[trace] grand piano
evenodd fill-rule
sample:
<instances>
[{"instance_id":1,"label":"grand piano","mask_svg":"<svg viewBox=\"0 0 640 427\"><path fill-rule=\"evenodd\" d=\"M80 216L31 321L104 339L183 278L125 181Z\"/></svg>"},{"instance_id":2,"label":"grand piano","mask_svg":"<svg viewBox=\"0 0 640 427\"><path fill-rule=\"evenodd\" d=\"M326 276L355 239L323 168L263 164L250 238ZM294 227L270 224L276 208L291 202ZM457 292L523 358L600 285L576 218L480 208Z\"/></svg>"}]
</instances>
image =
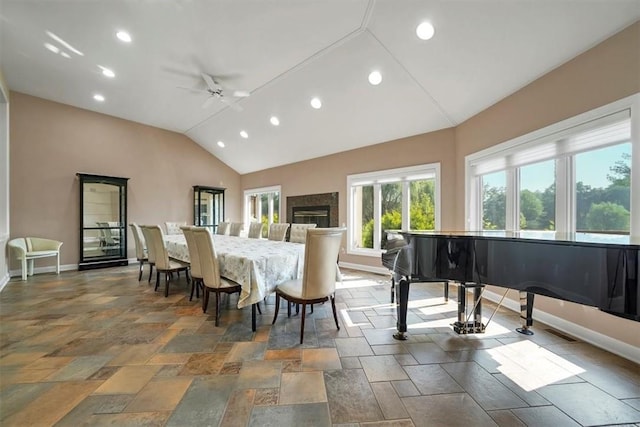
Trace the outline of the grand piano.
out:
<instances>
[{"instance_id":1,"label":"grand piano","mask_svg":"<svg viewBox=\"0 0 640 427\"><path fill-rule=\"evenodd\" d=\"M392 271L392 291L397 301L397 328L396 339L406 339L406 323L410 284L414 282L453 281L458 283L458 320L452 325L457 333L482 333L485 327L482 321L481 291L486 284L519 290L522 325L517 331L531 335L533 301L536 294L595 307L607 313L640 322L640 295L638 291L640 280L640 238L618 235L522 231L518 232L484 231L479 232L399 232L400 240L389 240L388 249L382 256L382 263ZM467 292L473 290L473 306L467 316Z\"/></svg>"}]
</instances>

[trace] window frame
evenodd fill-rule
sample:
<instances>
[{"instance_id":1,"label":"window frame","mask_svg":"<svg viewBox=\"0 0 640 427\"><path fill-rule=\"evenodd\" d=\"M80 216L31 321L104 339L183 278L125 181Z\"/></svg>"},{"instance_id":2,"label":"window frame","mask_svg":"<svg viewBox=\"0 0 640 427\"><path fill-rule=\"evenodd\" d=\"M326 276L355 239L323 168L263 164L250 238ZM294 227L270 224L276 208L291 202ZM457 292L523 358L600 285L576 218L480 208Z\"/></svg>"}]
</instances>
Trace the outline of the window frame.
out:
<instances>
[{"instance_id":1,"label":"window frame","mask_svg":"<svg viewBox=\"0 0 640 427\"><path fill-rule=\"evenodd\" d=\"M627 114L630 121L631 163L630 214L630 236L640 235L640 191L633 189L640 189L640 92L630 96L491 147L469 155L465 156L465 229L472 231L481 230L482 221L482 202L481 173L475 173L479 165L501 162L505 166L494 171L503 170L507 171L506 200L507 207L506 229L510 231L519 231L519 168L527 164L536 163L544 159L509 166L510 157L530 150L543 142L553 139L559 139L559 135L572 132L572 128L590 126L591 122L603 127L610 119ZM584 150L576 149L554 155L556 175L556 215L555 224L557 232L573 233L576 229L575 155L582 152L594 150L618 144L603 142Z\"/></svg>"},{"instance_id":2,"label":"window frame","mask_svg":"<svg viewBox=\"0 0 640 427\"><path fill-rule=\"evenodd\" d=\"M282 196L281 185L276 185L274 186L264 187L244 190L243 203L243 214L245 229L248 229L249 224L251 223L250 208L250 196L260 196L264 194L269 194L269 206L267 215L268 219L268 225L273 224L273 213L274 213L273 196L274 192L279 194L278 209L279 217L282 218ZM261 217L256 220L261 221Z\"/></svg>"},{"instance_id":3,"label":"window frame","mask_svg":"<svg viewBox=\"0 0 640 427\"><path fill-rule=\"evenodd\" d=\"M440 230L441 224L441 217L440 213L441 205L441 166L440 162L428 164L356 174L347 175L347 253L353 255L377 257L381 255L380 241L382 236L381 223L381 206L380 197L382 184L397 182L402 182L402 231L408 231L410 223L410 209L409 182L425 179L434 179L434 204L435 230ZM373 208L374 218L374 227L373 248L360 248L354 246L356 220L355 215L355 189L365 185L374 185L374 204Z\"/></svg>"}]
</instances>

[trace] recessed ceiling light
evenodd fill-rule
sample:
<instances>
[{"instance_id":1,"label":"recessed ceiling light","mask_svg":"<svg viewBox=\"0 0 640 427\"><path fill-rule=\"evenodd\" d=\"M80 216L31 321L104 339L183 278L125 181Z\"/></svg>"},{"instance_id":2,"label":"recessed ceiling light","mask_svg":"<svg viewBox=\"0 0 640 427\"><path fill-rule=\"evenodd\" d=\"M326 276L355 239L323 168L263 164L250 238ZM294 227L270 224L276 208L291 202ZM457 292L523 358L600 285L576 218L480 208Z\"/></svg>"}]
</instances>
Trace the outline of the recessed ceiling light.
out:
<instances>
[{"instance_id":1,"label":"recessed ceiling light","mask_svg":"<svg viewBox=\"0 0 640 427\"><path fill-rule=\"evenodd\" d=\"M62 56L65 58L71 58L69 54L63 51L61 51L60 54Z\"/></svg>"},{"instance_id":2,"label":"recessed ceiling light","mask_svg":"<svg viewBox=\"0 0 640 427\"><path fill-rule=\"evenodd\" d=\"M219 147L224 148L225 146L224 142L220 141L218 141L217 144Z\"/></svg>"},{"instance_id":3,"label":"recessed ceiling light","mask_svg":"<svg viewBox=\"0 0 640 427\"><path fill-rule=\"evenodd\" d=\"M44 43L44 47L51 51L51 52L55 53L59 53L59 48L56 46L49 43Z\"/></svg>"},{"instance_id":4,"label":"recessed ceiling light","mask_svg":"<svg viewBox=\"0 0 640 427\"><path fill-rule=\"evenodd\" d=\"M270 119L271 124L275 126L277 126L281 123L280 122L278 118L279 117L274 116L273 115Z\"/></svg>"},{"instance_id":5,"label":"recessed ceiling light","mask_svg":"<svg viewBox=\"0 0 640 427\"><path fill-rule=\"evenodd\" d=\"M245 139L249 138L248 137L248 133L246 131L242 130L241 132L240 130L240 136Z\"/></svg>"},{"instance_id":6,"label":"recessed ceiling light","mask_svg":"<svg viewBox=\"0 0 640 427\"><path fill-rule=\"evenodd\" d=\"M107 77L111 78L115 77L115 74L111 69L101 66L98 67L101 68L102 72L103 75Z\"/></svg>"},{"instance_id":7,"label":"recessed ceiling light","mask_svg":"<svg viewBox=\"0 0 640 427\"><path fill-rule=\"evenodd\" d=\"M311 99L310 104L314 109L319 109L322 107L322 103L320 99L316 97L315 97Z\"/></svg>"},{"instance_id":8,"label":"recessed ceiling light","mask_svg":"<svg viewBox=\"0 0 640 427\"><path fill-rule=\"evenodd\" d=\"M126 43L130 43L132 40L132 39L129 33L123 30L121 30L116 33L116 37L120 40Z\"/></svg>"},{"instance_id":9,"label":"recessed ceiling light","mask_svg":"<svg viewBox=\"0 0 640 427\"><path fill-rule=\"evenodd\" d=\"M375 70L370 73L368 77L369 83L373 85L377 85L381 83L382 79L382 75L379 71Z\"/></svg>"},{"instance_id":10,"label":"recessed ceiling light","mask_svg":"<svg viewBox=\"0 0 640 427\"><path fill-rule=\"evenodd\" d=\"M94 94L93 96L94 100L98 101L99 102L103 102L105 99L103 95L99 94Z\"/></svg>"},{"instance_id":11,"label":"recessed ceiling light","mask_svg":"<svg viewBox=\"0 0 640 427\"><path fill-rule=\"evenodd\" d=\"M416 31L417 36L422 40L428 40L432 38L434 36L435 30L432 24L428 22L423 22L417 26Z\"/></svg>"}]
</instances>

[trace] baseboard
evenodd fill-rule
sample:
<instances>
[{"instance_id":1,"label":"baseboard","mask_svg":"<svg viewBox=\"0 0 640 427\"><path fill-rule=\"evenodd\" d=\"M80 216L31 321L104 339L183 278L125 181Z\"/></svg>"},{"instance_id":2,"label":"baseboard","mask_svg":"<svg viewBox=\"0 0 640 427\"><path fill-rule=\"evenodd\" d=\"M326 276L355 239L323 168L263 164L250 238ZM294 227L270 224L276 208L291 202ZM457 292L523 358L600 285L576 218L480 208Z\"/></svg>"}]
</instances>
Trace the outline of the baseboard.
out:
<instances>
[{"instance_id":1,"label":"baseboard","mask_svg":"<svg viewBox=\"0 0 640 427\"><path fill-rule=\"evenodd\" d=\"M631 345L595 331L585 328L582 326L543 311L534 308L533 313L533 319L576 338L624 358L640 364L640 348ZM520 302L505 298L502 303L503 306L515 312L520 312ZM485 291L483 297L497 304L501 297L499 294L489 291ZM534 333L535 331L535 322L534 324Z\"/></svg>"},{"instance_id":2,"label":"baseboard","mask_svg":"<svg viewBox=\"0 0 640 427\"><path fill-rule=\"evenodd\" d=\"M383 267L379 267L363 265L345 262L338 262L339 267L342 267L356 270L369 272L378 274L387 275L389 274L389 270Z\"/></svg>"},{"instance_id":3,"label":"baseboard","mask_svg":"<svg viewBox=\"0 0 640 427\"><path fill-rule=\"evenodd\" d=\"M10 276L9 274L5 274L4 277L0 278L0 293L2 290L6 285L9 282Z\"/></svg>"}]
</instances>

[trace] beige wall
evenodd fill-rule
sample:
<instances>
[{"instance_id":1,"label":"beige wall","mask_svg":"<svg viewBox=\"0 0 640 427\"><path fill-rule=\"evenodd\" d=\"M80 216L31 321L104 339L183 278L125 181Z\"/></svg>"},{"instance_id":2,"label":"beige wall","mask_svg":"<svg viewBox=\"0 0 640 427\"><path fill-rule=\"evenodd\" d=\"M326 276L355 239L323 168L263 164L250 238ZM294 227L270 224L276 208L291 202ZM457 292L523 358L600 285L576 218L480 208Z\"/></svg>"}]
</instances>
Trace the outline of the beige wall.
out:
<instances>
[{"instance_id":1,"label":"beige wall","mask_svg":"<svg viewBox=\"0 0 640 427\"><path fill-rule=\"evenodd\" d=\"M10 223L11 237L31 235L52 238L63 241L61 264L77 264L79 260L79 187L76 172L131 178L128 182L128 222L162 224L166 221L186 221L193 224L193 185L202 185L226 187L226 217L241 218L240 175L185 136L175 133L18 93L11 92L10 134L12 143L10 153L11 170ZM133 237L128 229L128 257L135 257ZM49 265L43 259L38 265ZM12 262L12 269L18 267Z\"/></svg>"},{"instance_id":2,"label":"beige wall","mask_svg":"<svg viewBox=\"0 0 640 427\"><path fill-rule=\"evenodd\" d=\"M439 131L410 137L387 143L367 147L249 174L242 176L242 189L249 189L274 185L282 185L282 212L286 212L286 197L291 196L331 192L339 192L339 224L347 223L347 212L346 185L347 175L437 162L441 162L442 212L453 212L455 199L452 195L455 185L455 166L454 161L455 149L454 132L451 128ZM341 262L346 262L372 266L381 266L379 258L342 254L340 258ZM443 229L450 229L455 226L450 215L443 215L442 224Z\"/></svg>"},{"instance_id":3,"label":"beige wall","mask_svg":"<svg viewBox=\"0 0 640 427\"><path fill-rule=\"evenodd\" d=\"M6 251L6 245L9 239L9 183L10 179L9 172L9 133L8 129L9 123L9 91L3 76L2 69L0 69L0 288L5 284L8 279L8 261Z\"/></svg>"},{"instance_id":4,"label":"beige wall","mask_svg":"<svg viewBox=\"0 0 640 427\"><path fill-rule=\"evenodd\" d=\"M453 129L425 134L312 160L241 176L243 189L282 184L283 200L292 195L338 191L340 195L340 223L346 222L346 175L356 173L441 161L442 169L442 230L464 229L465 187L465 156L478 151L630 95L640 91L640 23L636 23L626 29L561 66ZM537 296L536 307L556 316L632 345L640 347L639 323L607 315L592 308ZM382 266L378 258L341 256L341 261L376 266ZM286 211L286 203L281 208ZM515 299L515 291L510 296Z\"/></svg>"}]
</instances>

